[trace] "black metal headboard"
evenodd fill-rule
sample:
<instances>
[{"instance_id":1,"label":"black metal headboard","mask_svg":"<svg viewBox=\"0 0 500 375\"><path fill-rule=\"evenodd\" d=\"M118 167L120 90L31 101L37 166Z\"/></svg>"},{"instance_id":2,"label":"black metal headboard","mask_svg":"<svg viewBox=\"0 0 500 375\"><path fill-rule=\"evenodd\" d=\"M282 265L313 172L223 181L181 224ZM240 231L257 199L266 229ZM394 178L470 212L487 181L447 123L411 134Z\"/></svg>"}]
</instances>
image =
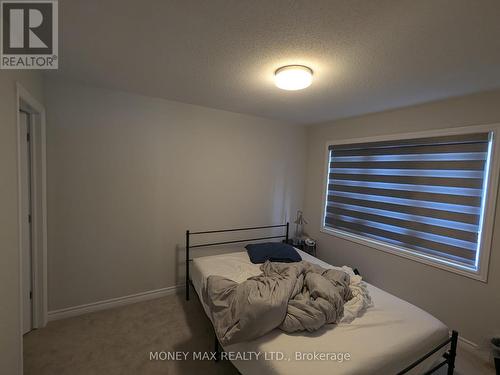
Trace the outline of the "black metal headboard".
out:
<instances>
[{"instance_id":1,"label":"black metal headboard","mask_svg":"<svg viewBox=\"0 0 500 375\"><path fill-rule=\"evenodd\" d=\"M189 286L190 282L189 269L189 262L193 260L190 257L190 249L195 248L205 247L228 244L271 239L276 239L280 238L285 239L287 243L289 239L289 223L287 222L286 224L272 225L253 227L229 229L204 231L192 232L186 229L186 300L189 300ZM246 231L262 229L268 229L271 228L286 228L286 231L284 235L268 236L266 237L250 238L236 240L217 242L205 243L190 245L190 236L197 235L231 232Z\"/></svg>"}]
</instances>

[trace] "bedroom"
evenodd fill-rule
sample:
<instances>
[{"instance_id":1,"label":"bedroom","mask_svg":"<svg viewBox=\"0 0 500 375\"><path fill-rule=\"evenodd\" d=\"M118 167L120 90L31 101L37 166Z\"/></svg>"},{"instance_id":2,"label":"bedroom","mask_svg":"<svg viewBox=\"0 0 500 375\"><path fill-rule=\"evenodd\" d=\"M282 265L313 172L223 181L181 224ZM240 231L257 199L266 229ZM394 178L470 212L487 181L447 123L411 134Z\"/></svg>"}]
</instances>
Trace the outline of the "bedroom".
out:
<instances>
[{"instance_id":1,"label":"bedroom","mask_svg":"<svg viewBox=\"0 0 500 375\"><path fill-rule=\"evenodd\" d=\"M205 372L235 374L313 372L395 374L422 357L457 330L459 338L454 374L495 374L494 359L500 355L491 340L500 337L500 248L496 209L499 165L496 137L500 124L500 4L496 1L210 1L62 1L52 3L51 13L31 2L2 2L2 67L0 71L1 243L0 374L152 374ZM278 328L238 343L224 344L225 337L215 338L212 324L219 326L203 296L211 275L225 276L239 282L261 273L260 264L251 263L244 247L250 243L289 240L302 259L326 268L348 266L350 284L361 277L372 301L349 323L327 324L311 333L288 333ZM7 59L9 43L30 45L35 38L51 47L56 60L40 59L38 68ZM255 353L256 360L198 360L194 353L207 353L208 358ZM409 373L423 373L437 363L449 344ZM299 79L304 89L288 90L277 87L292 83L286 76ZM196 248L200 245L264 237L272 238ZM201 234L197 232L272 226L279 227ZM39 32L49 18L52 39ZM299 358L288 362L279 357L297 351ZM293 269L297 263L274 262ZM437 373L447 372L448 362ZM250 333L265 329L263 323ZM13 28L17 19L23 27Z\"/></svg>"}]
</instances>

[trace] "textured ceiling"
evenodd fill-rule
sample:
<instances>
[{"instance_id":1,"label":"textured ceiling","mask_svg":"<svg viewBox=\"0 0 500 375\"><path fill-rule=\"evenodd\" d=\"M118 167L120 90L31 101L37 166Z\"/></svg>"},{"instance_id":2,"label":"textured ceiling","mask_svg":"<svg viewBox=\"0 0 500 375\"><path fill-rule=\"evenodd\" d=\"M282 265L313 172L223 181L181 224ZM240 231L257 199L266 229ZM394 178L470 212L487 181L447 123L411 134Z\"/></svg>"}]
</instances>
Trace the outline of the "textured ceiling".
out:
<instances>
[{"instance_id":1,"label":"textured ceiling","mask_svg":"<svg viewBox=\"0 0 500 375\"><path fill-rule=\"evenodd\" d=\"M48 76L77 81L95 86L122 90L189 103L299 123L313 123L500 87L500 0L308 0L301 1L269 0L187 0L179 1L157 0L60 0L60 69ZM311 67L315 72L313 85L304 91L288 92L277 89L272 81L274 69L287 64L303 64Z\"/></svg>"}]
</instances>

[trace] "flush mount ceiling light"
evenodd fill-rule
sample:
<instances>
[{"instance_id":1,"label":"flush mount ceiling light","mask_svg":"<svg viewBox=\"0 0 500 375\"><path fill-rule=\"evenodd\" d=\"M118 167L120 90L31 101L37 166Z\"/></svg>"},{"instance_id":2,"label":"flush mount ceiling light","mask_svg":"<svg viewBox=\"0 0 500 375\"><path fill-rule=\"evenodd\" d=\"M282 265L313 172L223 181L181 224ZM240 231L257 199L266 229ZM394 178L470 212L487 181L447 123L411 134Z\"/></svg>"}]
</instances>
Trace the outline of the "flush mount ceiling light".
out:
<instances>
[{"instance_id":1,"label":"flush mount ceiling light","mask_svg":"<svg viewBox=\"0 0 500 375\"><path fill-rule=\"evenodd\" d=\"M280 68L275 71L275 83L278 88L291 91L303 89L311 85L312 81L313 71L308 67L301 65L288 65Z\"/></svg>"}]
</instances>

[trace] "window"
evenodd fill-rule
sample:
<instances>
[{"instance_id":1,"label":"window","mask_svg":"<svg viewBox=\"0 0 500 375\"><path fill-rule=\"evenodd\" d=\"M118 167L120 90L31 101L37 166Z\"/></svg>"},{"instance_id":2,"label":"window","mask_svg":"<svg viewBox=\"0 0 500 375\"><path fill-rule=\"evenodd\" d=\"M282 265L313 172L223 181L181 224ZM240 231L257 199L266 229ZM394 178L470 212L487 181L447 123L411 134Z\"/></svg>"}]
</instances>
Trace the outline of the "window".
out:
<instances>
[{"instance_id":1,"label":"window","mask_svg":"<svg viewBox=\"0 0 500 375\"><path fill-rule=\"evenodd\" d=\"M322 227L324 231L331 233L384 250L470 275L485 280L489 250L496 192L490 192L488 187L492 180L490 173L494 131L468 133L455 132L451 134L401 139L373 139L328 145L328 172L325 205Z\"/></svg>"}]
</instances>

